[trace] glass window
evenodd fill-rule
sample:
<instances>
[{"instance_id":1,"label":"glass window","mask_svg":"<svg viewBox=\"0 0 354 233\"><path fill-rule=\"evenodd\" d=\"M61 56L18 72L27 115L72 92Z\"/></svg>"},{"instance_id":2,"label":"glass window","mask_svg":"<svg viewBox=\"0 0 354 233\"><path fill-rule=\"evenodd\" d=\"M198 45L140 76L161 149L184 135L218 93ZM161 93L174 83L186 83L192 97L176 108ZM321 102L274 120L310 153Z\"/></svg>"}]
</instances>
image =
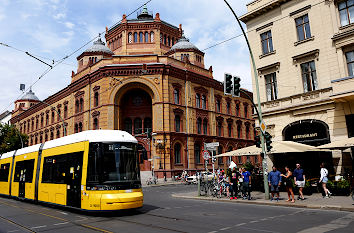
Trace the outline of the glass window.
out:
<instances>
[{"instance_id":1,"label":"glass window","mask_svg":"<svg viewBox=\"0 0 354 233\"><path fill-rule=\"evenodd\" d=\"M143 36L143 32L140 32L139 35L139 42L142 43L143 43L144 39Z\"/></svg>"},{"instance_id":2,"label":"glass window","mask_svg":"<svg viewBox=\"0 0 354 233\"><path fill-rule=\"evenodd\" d=\"M148 43L149 41L149 33L147 32L145 32L145 43Z\"/></svg>"},{"instance_id":3,"label":"glass window","mask_svg":"<svg viewBox=\"0 0 354 233\"><path fill-rule=\"evenodd\" d=\"M317 89L318 84L317 83L317 79L315 65L314 61L310 61L312 62L302 63L301 65L302 75L304 90L306 92L312 91Z\"/></svg>"},{"instance_id":4,"label":"glass window","mask_svg":"<svg viewBox=\"0 0 354 233\"><path fill-rule=\"evenodd\" d=\"M150 41L153 42L154 42L154 32L151 32L150 35Z\"/></svg>"},{"instance_id":5,"label":"glass window","mask_svg":"<svg viewBox=\"0 0 354 233\"><path fill-rule=\"evenodd\" d=\"M75 124L74 128L74 132L77 133L78 133L78 124Z\"/></svg>"},{"instance_id":6,"label":"glass window","mask_svg":"<svg viewBox=\"0 0 354 233\"><path fill-rule=\"evenodd\" d=\"M132 33L129 33L128 36L128 43L132 43L133 42Z\"/></svg>"},{"instance_id":7,"label":"glass window","mask_svg":"<svg viewBox=\"0 0 354 233\"><path fill-rule=\"evenodd\" d=\"M0 181L7 182L8 182L9 173L10 167L10 163L5 163L7 164L1 164L0 169Z\"/></svg>"},{"instance_id":8,"label":"glass window","mask_svg":"<svg viewBox=\"0 0 354 233\"><path fill-rule=\"evenodd\" d=\"M202 109L206 109L206 104L207 106L206 101L206 96L204 95L202 95Z\"/></svg>"},{"instance_id":9,"label":"glass window","mask_svg":"<svg viewBox=\"0 0 354 233\"><path fill-rule=\"evenodd\" d=\"M124 130L129 133L132 134L132 120L130 118L126 118L124 121Z\"/></svg>"},{"instance_id":10,"label":"glass window","mask_svg":"<svg viewBox=\"0 0 354 233\"><path fill-rule=\"evenodd\" d=\"M208 134L208 123L207 119L204 119L203 124L203 134L206 135Z\"/></svg>"},{"instance_id":11,"label":"glass window","mask_svg":"<svg viewBox=\"0 0 354 233\"><path fill-rule=\"evenodd\" d=\"M135 118L134 121L134 134L141 134L142 132L142 122L141 118Z\"/></svg>"},{"instance_id":12,"label":"glass window","mask_svg":"<svg viewBox=\"0 0 354 233\"><path fill-rule=\"evenodd\" d=\"M60 131L58 129L56 132L56 138L60 138ZM37 137L36 140L37 142ZM36 144L37 144L37 143L36 142Z\"/></svg>"},{"instance_id":13,"label":"glass window","mask_svg":"<svg viewBox=\"0 0 354 233\"><path fill-rule=\"evenodd\" d=\"M98 130L99 129L98 120L96 117L93 121L93 128L94 130Z\"/></svg>"},{"instance_id":14,"label":"glass window","mask_svg":"<svg viewBox=\"0 0 354 233\"><path fill-rule=\"evenodd\" d=\"M348 71L349 76L353 76L354 74L354 51L349 51L351 52L347 52L346 55L346 59L347 63Z\"/></svg>"},{"instance_id":15,"label":"glass window","mask_svg":"<svg viewBox=\"0 0 354 233\"><path fill-rule=\"evenodd\" d=\"M52 123L56 122L55 121L55 114L53 109L51 116L52 118ZM33 120L32 122L32 131L33 129Z\"/></svg>"},{"instance_id":16,"label":"glass window","mask_svg":"<svg viewBox=\"0 0 354 233\"><path fill-rule=\"evenodd\" d=\"M222 154L223 152L223 147L220 145L218 148L218 155ZM223 157L218 157L218 163L219 165L223 164Z\"/></svg>"},{"instance_id":17,"label":"glass window","mask_svg":"<svg viewBox=\"0 0 354 233\"><path fill-rule=\"evenodd\" d=\"M231 114L231 110L230 112L231 108L231 103L229 102L227 102L227 114Z\"/></svg>"},{"instance_id":18,"label":"glass window","mask_svg":"<svg viewBox=\"0 0 354 233\"><path fill-rule=\"evenodd\" d=\"M67 118L68 110L68 108L66 104L64 107L64 119Z\"/></svg>"},{"instance_id":19,"label":"glass window","mask_svg":"<svg viewBox=\"0 0 354 233\"><path fill-rule=\"evenodd\" d=\"M248 105L244 105L244 117L247 118L248 118Z\"/></svg>"},{"instance_id":20,"label":"glass window","mask_svg":"<svg viewBox=\"0 0 354 233\"><path fill-rule=\"evenodd\" d=\"M265 75L266 89L267 100L269 101L277 99L277 85L276 74L275 72L270 74Z\"/></svg>"},{"instance_id":21,"label":"glass window","mask_svg":"<svg viewBox=\"0 0 354 233\"><path fill-rule=\"evenodd\" d=\"M80 100L80 112L83 112L84 110L84 102L82 98Z\"/></svg>"},{"instance_id":22,"label":"glass window","mask_svg":"<svg viewBox=\"0 0 354 233\"><path fill-rule=\"evenodd\" d=\"M176 132L180 132L181 130L181 120L179 115L176 115L175 118L175 130Z\"/></svg>"},{"instance_id":23,"label":"glass window","mask_svg":"<svg viewBox=\"0 0 354 233\"><path fill-rule=\"evenodd\" d=\"M311 36L309 21L308 15L307 14L305 15L295 19L297 31L298 37L298 41L301 41L310 38Z\"/></svg>"},{"instance_id":24,"label":"glass window","mask_svg":"<svg viewBox=\"0 0 354 233\"><path fill-rule=\"evenodd\" d=\"M178 143L176 143L174 147L174 152L175 164L180 164L181 162L181 145Z\"/></svg>"},{"instance_id":25,"label":"glass window","mask_svg":"<svg viewBox=\"0 0 354 233\"><path fill-rule=\"evenodd\" d=\"M99 104L99 93L97 92L95 92L94 97L94 105L96 108Z\"/></svg>"},{"instance_id":26,"label":"glass window","mask_svg":"<svg viewBox=\"0 0 354 233\"><path fill-rule=\"evenodd\" d=\"M230 122L228 125L228 137L232 137L232 125Z\"/></svg>"},{"instance_id":27,"label":"glass window","mask_svg":"<svg viewBox=\"0 0 354 233\"><path fill-rule=\"evenodd\" d=\"M262 50L263 54L267 54L268 53L273 52L272 37L271 31L266 31L268 32L265 32L260 35L261 37Z\"/></svg>"},{"instance_id":28,"label":"glass window","mask_svg":"<svg viewBox=\"0 0 354 233\"><path fill-rule=\"evenodd\" d=\"M350 24L354 22L354 0L349 0L341 2L338 4L338 8L340 16L341 25L344 26Z\"/></svg>"},{"instance_id":29,"label":"glass window","mask_svg":"<svg viewBox=\"0 0 354 233\"><path fill-rule=\"evenodd\" d=\"M180 93L178 89L174 89L174 102L175 104L179 104L180 102Z\"/></svg>"},{"instance_id":30,"label":"glass window","mask_svg":"<svg viewBox=\"0 0 354 233\"><path fill-rule=\"evenodd\" d=\"M250 128L247 124L246 129L246 139L250 139Z\"/></svg>"},{"instance_id":31,"label":"glass window","mask_svg":"<svg viewBox=\"0 0 354 233\"><path fill-rule=\"evenodd\" d=\"M199 118L197 120L197 133L200 134L202 133L202 120L203 119Z\"/></svg>"},{"instance_id":32,"label":"glass window","mask_svg":"<svg viewBox=\"0 0 354 233\"><path fill-rule=\"evenodd\" d=\"M22 181L28 183L32 183L33 179L34 163L34 159L30 159L32 160L28 160L16 162L15 169L14 178L14 182L17 182Z\"/></svg>"},{"instance_id":33,"label":"glass window","mask_svg":"<svg viewBox=\"0 0 354 233\"><path fill-rule=\"evenodd\" d=\"M221 101L220 100L216 100L216 111L220 113L221 111Z\"/></svg>"},{"instance_id":34,"label":"glass window","mask_svg":"<svg viewBox=\"0 0 354 233\"><path fill-rule=\"evenodd\" d=\"M196 94L196 107L199 108L201 107L200 102L200 95L198 94Z\"/></svg>"},{"instance_id":35,"label":"glass window","mask_svg":"<svg viewBox=\"0 0 354 233\"><path fill-rule=\"evenodd\" d=\"M134 34L134 43L137 43L138 41L138 35L136 31Z\"/></svg>"},{"instance_id":36,"label":"glass window","mask_svg":"<svg viewBox=\"0 0 354 233\"><path fill-rule=\"evenodd\" d=\"M239 116L240 114L240 106L238 102L236 105L236 116Z\"/></svg>"},{"instance_id":37,"label":"glass window","mask_svg":"<svg viewBox=\"0 0 354 233\"><path fill-rule=\"evenodd\" d=\"M217 123L217 128L218 136L221 137L222 135L222 123L220 122Z\"/></svg>"},{"instance_id":38,"label":"glass window","mask_svg":"<svg viewBox=\"0 0 354 233\"><path fill-rule=\"evenodd\" d=\"M237 129L237 138L241 138L241 126L242 125L238 124Z\"/></svg>"},{"instance_id":39,"label":"glass window","mask_svg":"<svg viewBox=\"0 0 354 233\"><path fill-rule=\"evenodd\" d=\"M80 133L81 132L83 131L83 126L81 121L78 125L78 129Z\"/></svg>"},{"instance_id":40,"label":"glass window","mask_svg":"<svg viewBox=\"0 0 354 233\"><path fill-rule=\"evenodd\" d=\"M202 163L201 162L201 158L200 160L201 156L201 147L199 143L196 143L194 146L194 147L195 163L198 164Z\"/></svg>"},{"instance_id":41,"label":"glass window","mask_svg":"<svg viewBox=\"0 0 354 233\"><path fill-rule=\"evenodd\" d=\"M151 118L145 118L144 121L144 132L146 133L149 132L147 131L152 132L152 122Z\"/></svg>"}]
</instances>

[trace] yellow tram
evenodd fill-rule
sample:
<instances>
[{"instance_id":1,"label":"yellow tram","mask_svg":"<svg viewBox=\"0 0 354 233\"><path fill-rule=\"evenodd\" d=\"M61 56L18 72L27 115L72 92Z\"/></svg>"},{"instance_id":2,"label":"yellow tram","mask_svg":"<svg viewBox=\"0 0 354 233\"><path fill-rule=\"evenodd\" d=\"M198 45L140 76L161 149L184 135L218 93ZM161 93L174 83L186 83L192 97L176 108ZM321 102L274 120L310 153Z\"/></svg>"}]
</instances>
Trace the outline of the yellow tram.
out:
<instances>
[{"instance_id":1,"label":"yellow tram","mask_svg":"<svg viewBox=\"0 0 354 233\"><path fill-rule=\"evenodd\" d=\"M137 140L127 132L115 130L89 130L46 142L3 154L0 158L0 195L14 197L63 206L95 211L129 209L143 207L143 196L136 148Z\"/></svg>"}]
</instances>

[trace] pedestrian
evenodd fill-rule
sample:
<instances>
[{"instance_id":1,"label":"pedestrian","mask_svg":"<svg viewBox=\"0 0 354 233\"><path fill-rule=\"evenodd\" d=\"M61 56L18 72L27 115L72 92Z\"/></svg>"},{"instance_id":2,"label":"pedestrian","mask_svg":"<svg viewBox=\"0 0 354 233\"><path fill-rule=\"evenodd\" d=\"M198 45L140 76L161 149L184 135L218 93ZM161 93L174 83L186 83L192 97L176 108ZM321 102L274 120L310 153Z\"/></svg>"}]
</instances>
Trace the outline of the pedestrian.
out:
<instances>
[{"instance_id":1,"label":"pedestrian","mask_svg":"<svg viewBox=\"0 0 354 233\"><path fill-rule=\"evenodd\" d=\"M328 171L325 167L325 164L322 162L320 166L321 167L320 174L321 175L320 180L319 182L322 183L322 187L325 193L325 197L328 198L333 194L328 190L326 186L328 181Z\"/></svg>"},{"instance_id":2,"label":"pedestrian","mask_svg":"<svg viewBox=\"0 0 354 233\"><path fill-rule=\"evenodd\" d=\"M279 188L281 184L282 178L281 179L281 174L274 165L272 168L272 170L269 174L268 178L268 182L271 189L271 200L272 202L274 198L274 194L278 195L276 200L279 201Z\"/></svg>"},{"instance_id":3,"label":"pedestrian","mask_svg":"<svg viewBox=\"0 0 354 233\"><path fill-rule=\"evenodd\" d=\"M299 189L299 193L298 200L303 200L305 199L303 193L303 189L305 186L305 177L304 172L299 163L297 163L296 166L296 168L293 173L294 179L296 185Z\"/></svg>"},{"instance_id":4,"label":"pedestrian","mask_svg":"<svg viewBox=\"0 0 354 233\"><path fill-rule=\"evenodd\" d=\"M225 185L228 199L230 196L230 192L231 176L231 169L229 169L231 168L227 169L225 179Z\"/></svg>"},{"instance_id":5,"label":"pedestrian","mask_svg":"<svg viewBox=\"0 0 354 233\"><path fill-rule=\"evenodd\" d=\"M232 171L230 183L231 185L231 195L230 200L235 199L237 199L238 187L238 183L239 173L236 168L235 166Z\"/></svg>"},{"instance_id":6,"label":"pedestrian","mask_svg":"<svg viewBox=\"0 0 354 233\"><path fill-rule=\"evenodd\" d=\"M292 187L293 187L292 178L292 173L287 165L286 167L285 165L285 174L281 174L281 175L283 178L283 182L286 188L288 195L288 203L290 200L293 204L295 202L294 195Z\"/></svg>"},{"instance_id":7,"label":"pedestrian","mask_svg":"<svg viewBox=\"0 0 354 233\"><path fill-rule=\"evenodd\" d=\"M244 199L248 198L248 200L251 200L251 174L250 172L245 169L247 168L242 168L242 174L243 182L242 184L243 198ZM247 196L246 194L247 191Z\"/></svg>"}]
</instances>

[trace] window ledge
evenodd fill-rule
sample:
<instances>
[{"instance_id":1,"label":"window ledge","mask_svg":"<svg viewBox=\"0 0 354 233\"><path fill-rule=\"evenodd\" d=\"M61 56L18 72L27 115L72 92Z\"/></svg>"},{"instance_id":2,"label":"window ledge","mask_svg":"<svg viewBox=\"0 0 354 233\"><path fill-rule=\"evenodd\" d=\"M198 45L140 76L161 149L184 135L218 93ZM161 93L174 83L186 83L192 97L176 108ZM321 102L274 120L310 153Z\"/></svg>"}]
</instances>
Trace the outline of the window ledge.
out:
<instances>
[{"instance_id":1,"label":"window ledge","mask_svg":"<svg viewBox=\"0 0 354 233\"><path fill-rule=\"evenodd\" d=\"M260 55L259 58L260 59L261 59L268 56L275 54L276 54L276 50L273 51L265 54Z\"/></svg>"},{"instance_id":2,"label":"window ledge","mask_svg":"<svg viewBox=\"0 0 354 233\"><path fill-rule=\"evenodd\" d=\"M350 23L352 24L348 24L344 26L340 26L339 29L339 30L343 30L349 28L354 27L354 23Z\"/></svg>"},{"instance_id":3,"label":"window ledge","mask_svg":"<svg viewBox=\"0 0 354 233\"><path fill-rule=\"evenodd\" d=\"M182 166L184 164L180 163L176 163L173 165L178 166Z\"/></svg>"},{"instance_id":4,"label":"window ledge","mask_svg":"<svg viewBox=\"0 0 354 233\"><path fill-rule=\"evenodd\" d=\"M300 44L305 43L309 41L313 41L314 40L314 36L311 37L300 41L298 41L294 42L294 46L296 46Z\"/></svg>"}]
</instances>

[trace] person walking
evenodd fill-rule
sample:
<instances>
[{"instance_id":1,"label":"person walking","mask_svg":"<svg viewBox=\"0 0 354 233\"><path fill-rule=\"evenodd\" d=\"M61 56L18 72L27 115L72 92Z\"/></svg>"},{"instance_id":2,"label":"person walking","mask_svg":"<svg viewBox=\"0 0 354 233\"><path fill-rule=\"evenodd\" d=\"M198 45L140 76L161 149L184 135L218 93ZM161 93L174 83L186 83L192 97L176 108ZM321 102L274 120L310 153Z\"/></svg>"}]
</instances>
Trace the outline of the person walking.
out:
<instances>
[{"instance_id":1,"label":"person walking","mask_svg":"<svg viewBox=\"0 0 354 233\"><path fill-rule=\"evenodd\" d=\"M283 182L286 188L288 195L288 203L290 200L293 204L295 202L294 195L292 188L293 187L292 178L292 173L287 165L286 167L285 165L285 174L281 174L281 175L284 179L283 178Z\"/></svg>"},{"instance_id":2,"label":"person walking","mask_svg":"<svg viewBox=\"0 0 354 233\"><path fill-rule=\"evenodd\" d=\"M281 174L274 165L272 168L272 170L269 174L268 178L268 182L271 189L271 200L272 202L274 198L274 194L276 194L277 198L276 200L279 201L279 188L281 184L282 180Z\"/></svg>"},{"instance_id":3,"label":"person walking","mask_svg":"<svg viewBox=\"0 0 354 233\"><path fill-rule=\"evenodd\" d=\"M232 171L231 178L231 195L230 200L235 199L237 199L238 187L238 182L237 184L239 177L239 173L236 168L235 166Z\"/></svg>"},{"instance_id":4,"label":"person walking","mask_svg":"<svg viewBox=\"0 0 354 233\"><path fill-rule=\"evenodd\" d=\"M303 200L305 199L303 193L303 189L305 186L305 177L303 169L302 170L300 163L296 164L296 168L293 173L294 179L296 185L299 189L299 193L298 200Z\"/></svg>"},{"instance_id":5,"label":"person walking","mask_svg":"<svg viewBox=\"0 0 354 233\"><path fill-rule=\"evenodd\" d=\"M325 167L325 164L322 162L320 166L321 168L320 173L321 177L320 175L320 181L318 182L322 183L322 187L325 193L325 197L328 198L333 194L328 190L326 186L328 181L328 171Z\"/></svg>"},{"instance_id":6,"label":"person walking","mask_svg":"<svg viewBox=\"0 0 354 233\"><path fill-rule=\"evenodd\" d=\"M247 199L250 200L251 200L251 173L244 168L242 168L242 175L243 181L242 185L243 199L249 198ZM247 196L246 194L247 191Z\"/></svg>"}]
</instances>

